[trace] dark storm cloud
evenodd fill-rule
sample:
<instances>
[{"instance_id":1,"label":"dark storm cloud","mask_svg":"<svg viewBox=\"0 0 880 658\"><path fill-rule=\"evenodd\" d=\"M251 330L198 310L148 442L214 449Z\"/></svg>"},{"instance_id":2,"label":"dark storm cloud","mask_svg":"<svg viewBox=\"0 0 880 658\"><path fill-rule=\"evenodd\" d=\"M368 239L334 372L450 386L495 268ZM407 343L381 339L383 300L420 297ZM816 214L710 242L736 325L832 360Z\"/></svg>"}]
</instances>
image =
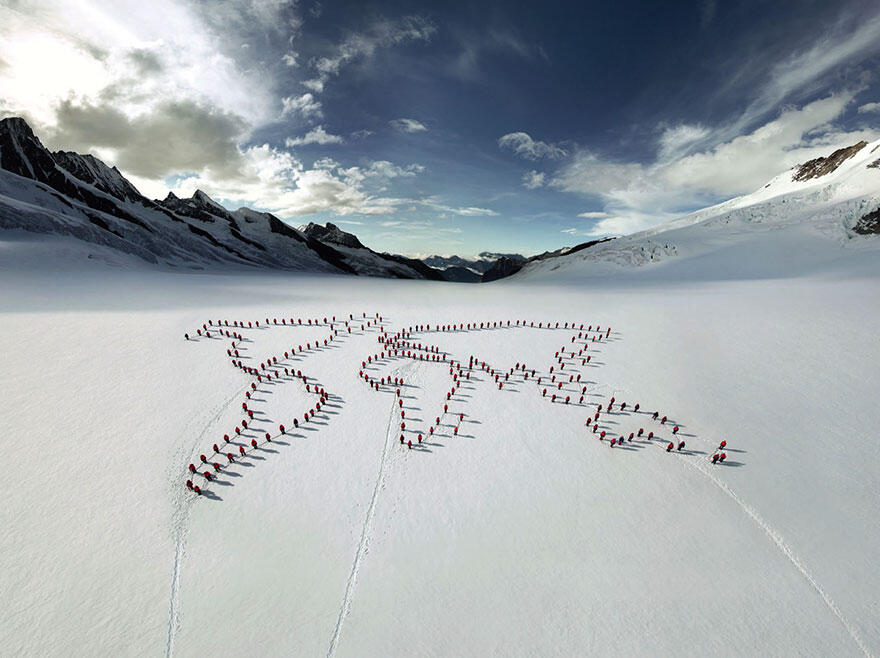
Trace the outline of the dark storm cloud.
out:
<instances>
[{"instance_id":1,"label":"dark storm cloud","mask_svg":"<svg viewBox=\"0 0 880 658\"><path fill-rule=\"evenodd\" d=\"M245 127L243 121L236 116L189 101L161 103L143 115L131 118L109 105L76 104L68 99L59 105L57 115L58 125L52 137L53 143L66 145L65 148L87 150L92 147L105 147L117 149L116 164L122 169L138 176L160 178L175 172L208 169L220 173L234 172L240 166L241 154L236 145Z\"/></svg>"},{"instance_id":2,"label":"dark storm cloud","mask_svg":"<svg viewBox=\"0 0 880 658\"><path fill-rule=\"evenodd\" d=\"M164 65L161 59L157 53L153 51L145 49L133 49L127 53L127 57L135 66L139 75L143 76L161 73L164 69Z\"/></svg>"}]
</instances>

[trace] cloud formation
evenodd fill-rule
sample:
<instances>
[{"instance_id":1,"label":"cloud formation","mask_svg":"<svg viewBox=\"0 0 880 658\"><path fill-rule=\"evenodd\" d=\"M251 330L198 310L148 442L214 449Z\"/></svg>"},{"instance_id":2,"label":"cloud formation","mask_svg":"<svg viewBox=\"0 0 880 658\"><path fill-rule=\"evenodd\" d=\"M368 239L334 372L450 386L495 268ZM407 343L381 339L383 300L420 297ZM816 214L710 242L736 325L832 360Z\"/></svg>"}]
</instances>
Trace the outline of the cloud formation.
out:
<instances>
[{"instance_id":1,"label":"cloud formation","mask_svg":"<svg viewBox=\"0 0 880 658\"><path fill-rule=\"evenodd\" d=\"M657 160L652 163L610 161L584 149L576 152L556 173L548 184L561 190L599 199L605 204L605 217L589 212L580 216L600 218L591 231L591 235L618 234L641 230L699 206L753 191L778 174L799 163L825 155L836 148L865 139L876 139L879 131L865 130L841 131L833 125L854 99L854 91L832 95L798 108L785 109L776 118L748 132L701 151L675 157L682 150L669 144L694 142L693 136L706 137L707 129L677 128L661 134Z\"/></svg>"},{"instance_id":2,"label":"cloud formation","mask_svg":"<svg viewBox=\"0 0 880 658\"><path fill-rule=\"evenodd\" d=\"M289 137L285 139L285 146L290 148L301 145L316 144L320 145L339 144L343 143L344 139L340 136L327 133L321 124L313 129L309 131L302 137L292 138Z\"/></svg>"},{"instance_id":3,"label":"cloud formation","mask_svg":"<svg viewBox=\"0 0 880 658\"><path fill-rule=\"evenodd\" d=\"M560 146L553 144L533 139L530 135L524 132L514 132L503 135L498 141L500 148L508 148L518 155L527 159L534 160L545 158L556 159L564 157L568 154L566 150Z\"/></svg>"},{"instance_id":4,"label":"cloud formation","mask_svg":"<svg viewBox=\"0 0 880 658\"><path fill-rule=\"evenodd\" d=\"M427 128L424 124L417 120L409 118L400 118L389 121L389 125L397 131L405 133L413 133L427 131Z\"/></svg>"},{"instance_id":5,"label":"cloud formation","mask_svg":"<svg viewBox=\"0 0 880 658\"><path fill-rule=\"evenodd\" d=\"M306 119L314 117L319 118L323 116L322 106L320 101L316 100L312 93L306 93L299 96L291 96L282 98L282 115L297 115Z\"/></svg>"},{"instance_id":6,"label":"cloud formation","mask_svg":"<svg viewBox=\"0 0 880 658\"><path fill-rule=\"evenodd\" d=\"M325 85L331 78L339 75L341 70L350 63L372 57L379 48L386 48L413 41L429 41L436 31L436 27L425 18L417 15L409 15L396 20L379 19L370 24L366 30L349 34L342 42L334 46L332 54L316 58L311 64L315 73L314 77L304 81L302 85L316 93L322 93Z\"/></svg>"},{"instance_id":7,"label":"cloud formation","mask_svg":"<svg viewBox=\"0 0 880 658\"><path fill-rule=\"evenodd\" d=\"M523 174L522 181L523 186L528 189L537 189L543 186L545 182L546 174L543 172L539 172L534 169Z\"/></svg>"}]
</instances>

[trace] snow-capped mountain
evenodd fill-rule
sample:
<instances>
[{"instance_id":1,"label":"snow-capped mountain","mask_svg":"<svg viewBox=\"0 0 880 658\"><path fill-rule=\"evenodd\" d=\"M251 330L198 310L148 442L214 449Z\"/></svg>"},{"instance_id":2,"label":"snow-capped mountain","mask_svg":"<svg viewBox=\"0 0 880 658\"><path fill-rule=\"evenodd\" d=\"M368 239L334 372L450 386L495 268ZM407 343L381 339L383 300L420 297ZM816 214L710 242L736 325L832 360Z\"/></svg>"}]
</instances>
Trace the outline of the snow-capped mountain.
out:
<instances>
[{"instance_id":1,"label":"snow-capped mountain","mask_svg":"<svg viewBox=\"0 0 880 658\"><path fill-rule=\"evenodd\" d=\"M525 260L525 257L519 254L509 254L489 252L481 252L475 259L467 259L457 255L447 256L433 255L422 260L427 264L437 269L446 270L451 267L464 268L481 275L487 272L500 258L505 257L514 259Z\"/></svg>"},{"instance_id":2,"label":"snow-capped mountain","mask_svg":"<svg viewBox=\"0 0 880 658\"><path fill-rule=\"evenodd\" d=\"M526 263L516 277L536 280L616 275L666 277L712 276L724 278L733 274L755 277L782 277L803 271L834 267L841 259L875 259L880 242L872 236L880 232L880 144L879 140L872 143L861 142L797 166L775 177L759 190L686 215L653 228L599 244L580 246L563 254Z\"/></svg>"},{"instance_id":3,"label":"snow-capped mountain","mask_svg":"<svg viewBox=\"0 0 880 658\"><path fill-rule=\"evenodd\" d=\"M411 279L445 280L442 273L418 260L394 254L379 253L363 245L355 235L341 230L335 225L329 222L324 226L312 223L297 229L305 236L326 245L339 253L342 260L360 274Z\"/></svg>"},{"instance_id":4,"label":"snow-capped mountain","mask_svg":"<svg viewBox=\"0 0 880 658\"><path fill-rule=\"evenodd\" d=\"M301 233L273 215L246 208L230 211L199 190L189 200L170 194L162 201L146 199L118 170L89 155L60 151L53 153L46 149L22 118L8 118L0 121L0 229L19 229L42 234L73 237L98 249L110 250L159 265L199 269L238 266L388 277L443 280L441 274L420 262L403 257L377 253L364 247L356 238L333 227Z\"/></svg>"}]
</instances>

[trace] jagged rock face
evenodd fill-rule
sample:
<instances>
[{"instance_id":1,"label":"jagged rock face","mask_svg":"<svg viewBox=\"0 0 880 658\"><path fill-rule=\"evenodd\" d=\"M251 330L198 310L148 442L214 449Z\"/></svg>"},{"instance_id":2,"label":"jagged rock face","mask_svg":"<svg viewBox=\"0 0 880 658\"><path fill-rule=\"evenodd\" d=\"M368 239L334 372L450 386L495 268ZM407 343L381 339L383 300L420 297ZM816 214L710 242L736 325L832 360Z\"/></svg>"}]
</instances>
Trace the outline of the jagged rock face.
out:
<instances>
[{"instance_id":1,"label":"jagged rock face","mask_svg":"<svg viewBox=\"0 0 880 658\"><path fill-rule=\"evenodd\" d=\"M328 222L324 227L310 222L303 231L305 235L325 243L329 243L356 249L361 249L365 248L355 235L343 231L333 224Z\"/></svg>"},{"instance_id":2,"label":"jagged rock face","mask_svg":"<svg viewBox=\"0 0 880 658\"><path fill-rule=\"evenodd\" d=\"M526 261L523 259L512 258L505 256L501 256L495 263L490 270L483 274L482 278L482 282L491 282L514 274L521 270Z\"/></svg>"},{"instance_id":3,"label":"jagged rock face","mask_svg":"<svg viewBox=\"0 0 880 658\"><path fill-rule=\"evenodd\" d=\"M32 131L28 124L23 119L16 117L0 120L0 168L26 178L37 180L55 187L50 181L58 178L60 173L55 161Z\"/></svg>"},{"instance_id":4,"label":"jagged rock face","mask_svg":"<svg viewBox=\"0 0 880 658\"><path fill-rule=\"evenodd\" d=\"M872 212L867 214L858 220L853 229L855 233L863 235L875 235L880 234L880 207Z\"/></svg>"},{"instance_id":5,"label":"jagged rock face","mask_svg":"<svg viewBox=\"0 0 880 658\"><path fill-rule=\"evenodd\" d=\"M868 144L865 140L860 142L851 146L839 149L826 157L822 157L811 160L797 167L792 179L794 181L805 181L823 176L834 171L844 162L855 155Z\"/></svg>"},{"instance_id":6,"label":"jagged rock face","mask_svg":"<svg viewBox=\"0 0 880 658\"><path fill-rule=\"evenodd\" d=\"M136 201L141 199L141 195L133 185L114 167L110 168L101 161L90 154L82 155L73 152L57 151L51 155L57 164L81 180L92 185L96 188L122 200L129 201Z\"/></svg>"},{"instance_id":7,"label":"jagged rock face","mask_svg":"<svg viewBox=\"0 0 880 658\"><path fill-rule=\"evenodd\" d=\"M231 228L238 230L237 222L231 213L208 197L204 192L198 190L188 199L181 199L172 193L168 194L165 199L159 202L162 206L179 214L199 220L203 222L213 223L220 219L229 224Z\"/></svg>"},{"instance_id":8,"label":"jagged rock face","mask_svg":"<svg viewBox=\"0 0 880 658\"><path fill-rule=\"evenodd\" d=\"M880 168L880 158L879 158L866 166L869 168Z\"/></svg>"}]
</instances>

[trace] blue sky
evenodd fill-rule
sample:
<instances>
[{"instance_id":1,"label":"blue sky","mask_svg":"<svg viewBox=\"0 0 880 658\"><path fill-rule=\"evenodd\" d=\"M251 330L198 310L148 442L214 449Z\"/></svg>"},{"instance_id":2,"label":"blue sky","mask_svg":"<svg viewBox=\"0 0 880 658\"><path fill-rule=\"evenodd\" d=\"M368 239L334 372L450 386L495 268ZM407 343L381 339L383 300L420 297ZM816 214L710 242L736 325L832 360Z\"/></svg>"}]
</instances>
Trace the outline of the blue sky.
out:
<instances>
[{"instance_id":1,"label":"blue sky","mask_svg":"<svg viewBox=\"0 0 880 658\"><path fill-rule=\"evenodd\" d=\"M0 12L0 115L25 115L48 146L93 153L122 170L146 194L160 198L170 191L187 196L199 187L232 209L244 204L273 212L292 224L333 221L374 248L416 255L513 251L527 254L652 226L689 210L751 191L790 166L855 141L880 137L880 6L875 2L753 1L512 3L470 2L287 2L282 0L118 2L2 0Z\"/></svg>"}]
</instances>

